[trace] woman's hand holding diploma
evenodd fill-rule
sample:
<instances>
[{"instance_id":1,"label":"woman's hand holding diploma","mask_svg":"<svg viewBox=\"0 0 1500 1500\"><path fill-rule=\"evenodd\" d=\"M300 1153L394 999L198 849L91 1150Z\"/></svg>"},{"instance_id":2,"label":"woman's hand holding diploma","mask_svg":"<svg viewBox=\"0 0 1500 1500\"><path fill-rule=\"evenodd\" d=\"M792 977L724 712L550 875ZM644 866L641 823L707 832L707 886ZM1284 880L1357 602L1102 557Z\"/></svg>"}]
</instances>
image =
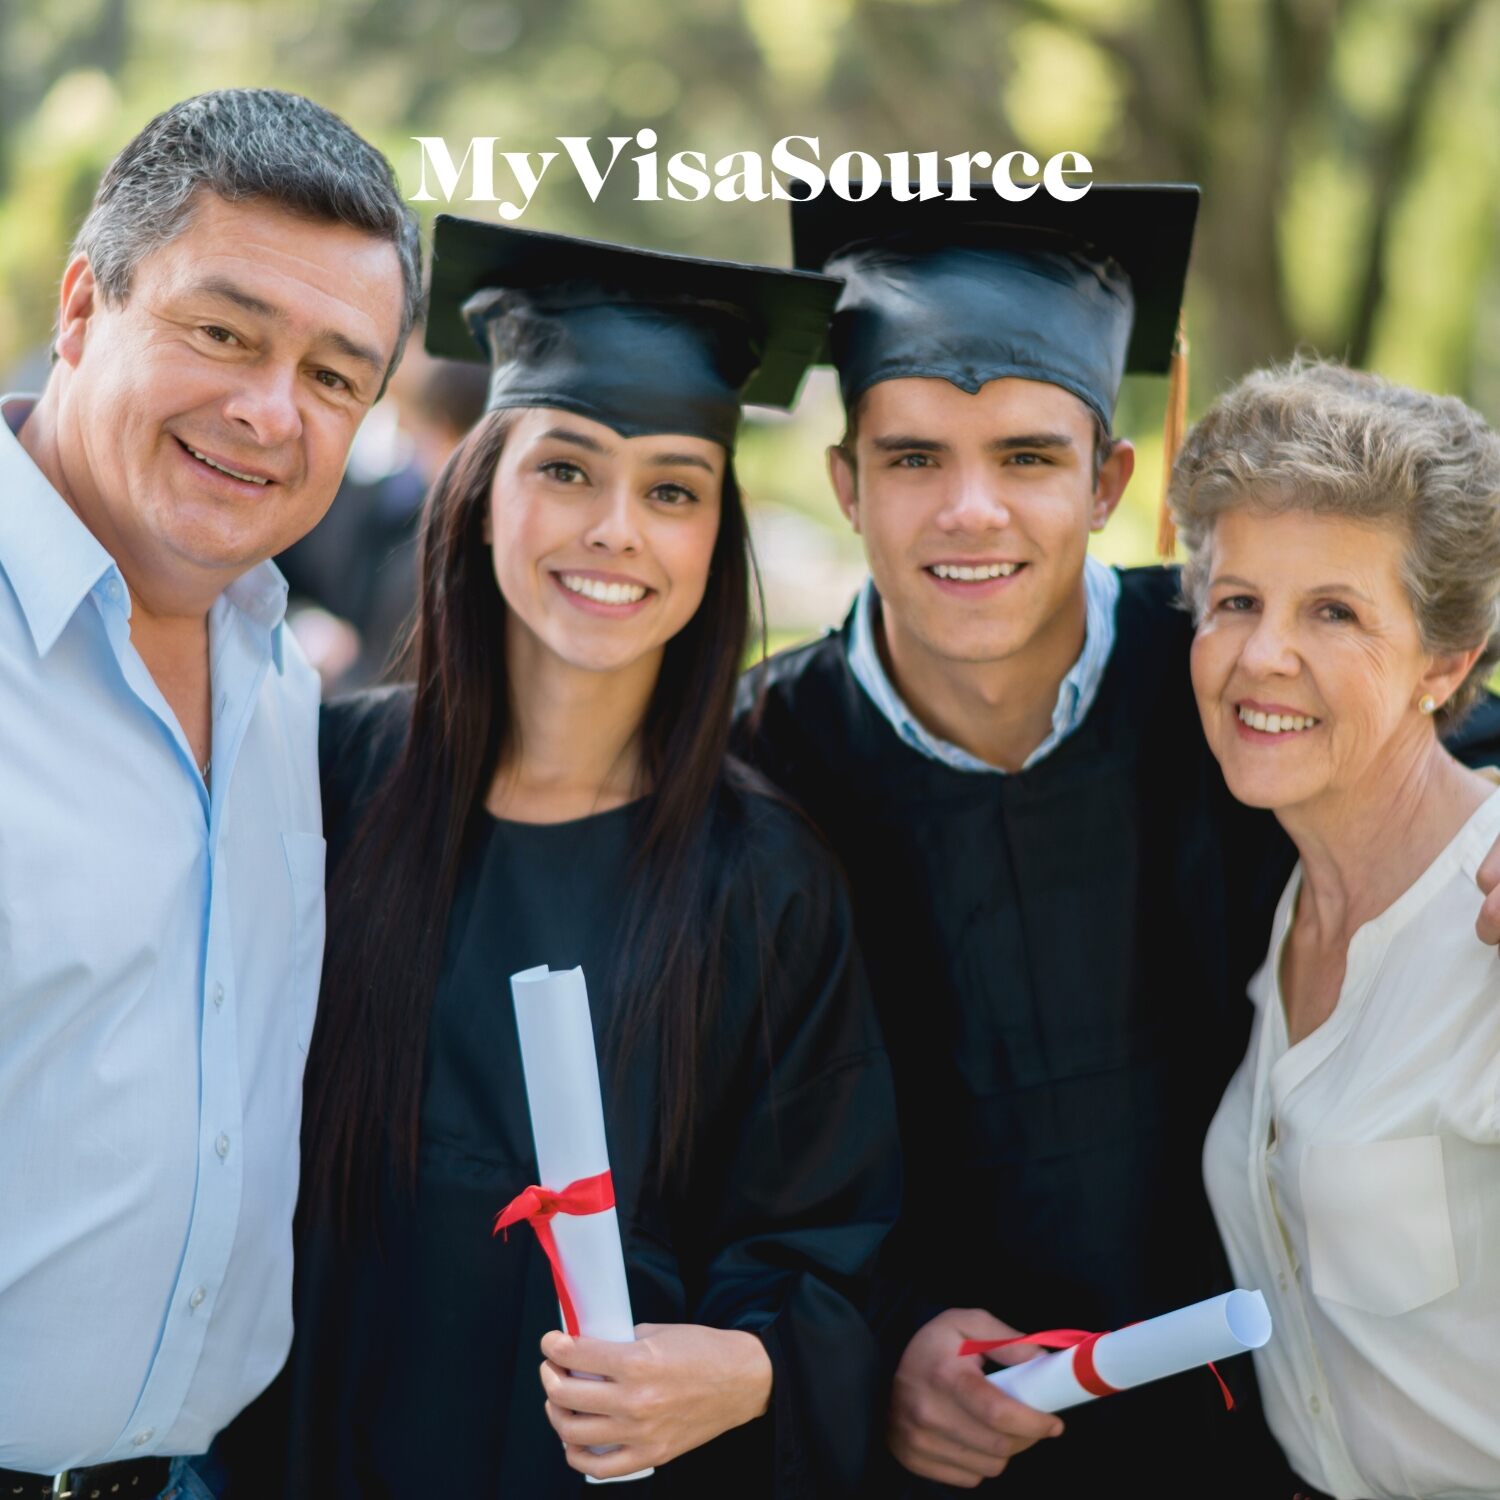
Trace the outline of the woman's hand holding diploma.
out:
<instances>
[{"instance_id":1,"label":"woman's hand holding diploma","mask_svg":"<svg viewBox=\"0 0 1500 1500\"><path fill-rule=\"evenodd\" d=\"M633 1343L619 1343L552 1331L543 1338L541 1374L548 1420L565 1443L570 1467L596 1479L616 1478L665 1463L766 1412L774 1373L763 1342L751 1333L692 1325L640 1324Z\"/></svg>"}]
</instances>

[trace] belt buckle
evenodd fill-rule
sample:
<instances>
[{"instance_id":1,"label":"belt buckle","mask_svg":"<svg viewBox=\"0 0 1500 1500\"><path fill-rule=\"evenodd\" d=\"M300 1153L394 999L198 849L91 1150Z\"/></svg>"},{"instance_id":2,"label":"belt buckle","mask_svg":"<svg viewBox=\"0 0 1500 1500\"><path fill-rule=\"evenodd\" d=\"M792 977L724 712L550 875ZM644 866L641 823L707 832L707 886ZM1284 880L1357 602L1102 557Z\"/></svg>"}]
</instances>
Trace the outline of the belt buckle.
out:
<instances>
[{"instance_id":1,"label":"belt buckle","mask_svg":"<svg viewBox=\"0 0 1500 1500\"><path fill-rule=\"evenodd\" d=\"M52 1480L51 1500L65 1500L74 1494L73 1484L75 1471L70 1469L62 1471L54 1476Z\"/></svg>"}]
</instances>

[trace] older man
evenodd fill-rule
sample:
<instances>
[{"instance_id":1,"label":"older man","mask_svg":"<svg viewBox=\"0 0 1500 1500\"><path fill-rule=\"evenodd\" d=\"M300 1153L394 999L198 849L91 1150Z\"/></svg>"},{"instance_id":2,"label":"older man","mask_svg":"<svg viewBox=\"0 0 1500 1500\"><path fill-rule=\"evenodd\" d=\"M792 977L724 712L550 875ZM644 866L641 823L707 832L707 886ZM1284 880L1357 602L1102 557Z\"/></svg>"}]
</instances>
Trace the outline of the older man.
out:
<instances>
[{"instance_id":1,"label":"older man","mask_svg":"<svg viewBox=\"0 0 1500 1500\"><path fill-rule=\"evenodd\" d=\"M259 89L192 98L155 118L109 167L62 279L53 369L40 397L0 405L0 1195L0 1495L208 1494L187 1463L273 1377L290 1344L291 1220L297 1187L300 1080L316 999L323 935L323 856L316 767L317 682L282 627L286 585L268 559L315 525L334 497L353 434L397 361L420 296L417 231L384 158L330 113L302 98Z\"/></svg>"}]
</instances>

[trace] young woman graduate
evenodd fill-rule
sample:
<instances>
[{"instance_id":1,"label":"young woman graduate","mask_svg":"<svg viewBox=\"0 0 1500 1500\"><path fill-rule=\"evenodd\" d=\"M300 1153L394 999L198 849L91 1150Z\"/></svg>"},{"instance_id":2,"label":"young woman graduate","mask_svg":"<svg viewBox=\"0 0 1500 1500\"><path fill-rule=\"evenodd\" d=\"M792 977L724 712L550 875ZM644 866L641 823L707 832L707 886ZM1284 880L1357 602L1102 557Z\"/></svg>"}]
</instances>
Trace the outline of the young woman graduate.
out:
<instances>
[{"instance_id":1,"label":"young woman graduate","mask_svg":"<svg viewBox=\"0 0 1500 1500\"><path fill-rule=\"evenodd\" d=\"M452 356L473 333L495 366L488 410L435 485L425 519L414 688L361 696L325 710L322 751L331 876L324 990L309 1066L294 1349L278 1390L228 1443L236 1495L402 1499L582 1495L584 1480L658 1467L634 1494L832 1496L857 1490L879 1411L874 1346L861 1312L867 1269L897 1208L899 1168L888 1066L866 995L843 885L816 834L725 751L750 610L746 523L730 461L742 397L789 405L821 338L836 284L821 277L687 259L439 218L428 346ZM508 976L533 965L584 966L598 1041L613 1177L639 1343L619 1346L563 1334L549 1265L529 1231L491 1238L496 1212L538 1178Z\"/></svg>"}]
</instances>

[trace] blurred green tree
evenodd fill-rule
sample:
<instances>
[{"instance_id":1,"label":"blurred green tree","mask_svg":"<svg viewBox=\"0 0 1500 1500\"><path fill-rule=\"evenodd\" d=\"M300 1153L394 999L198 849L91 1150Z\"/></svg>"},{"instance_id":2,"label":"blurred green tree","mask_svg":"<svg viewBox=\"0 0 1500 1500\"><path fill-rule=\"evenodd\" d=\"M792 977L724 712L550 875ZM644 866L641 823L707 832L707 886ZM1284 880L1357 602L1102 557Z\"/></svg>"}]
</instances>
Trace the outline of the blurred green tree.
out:
<instances>
[{"instance_id":1,"label":"blurred green tree","mask_svg":"<svg viewBox=\"0 0 1500 1500\"><path fill-rule=\"evenodd\" d=\"M1305 346L1470 399L1500 419L1500 0L657 0L647 8L628 0L333 0L313 9L296 0L13 0L0 4L0 369L45 343L66 248L107 159L155 110L203 88L252 83L303 90L334 108L386 149L411 192L420 167L413 135L501 136L503 149L542 150L560 135L659 133L659 152L760 150L787 134L819 137L824 165L842 151L1083 150L1101 180L1198 180L1206 192L1189 294L1196 410L1243 369ZM703 253L784 261L789 245L783 204L637 203L627 161L594 204L573 177L549 176L522 223ZM754 424L741 463L781 548L815 557L843 591L856 555L820 479L820 447L838 434L837 400L827 380L815 382L796 420ZM1116 426L1141 448L1140 478L1098 549L1114 561L1148 557L1159 474L1162 380L1128 381ZM799 630L830 613L820 599L807 619L781 617Z\"/></svg>"}]
</instances>

